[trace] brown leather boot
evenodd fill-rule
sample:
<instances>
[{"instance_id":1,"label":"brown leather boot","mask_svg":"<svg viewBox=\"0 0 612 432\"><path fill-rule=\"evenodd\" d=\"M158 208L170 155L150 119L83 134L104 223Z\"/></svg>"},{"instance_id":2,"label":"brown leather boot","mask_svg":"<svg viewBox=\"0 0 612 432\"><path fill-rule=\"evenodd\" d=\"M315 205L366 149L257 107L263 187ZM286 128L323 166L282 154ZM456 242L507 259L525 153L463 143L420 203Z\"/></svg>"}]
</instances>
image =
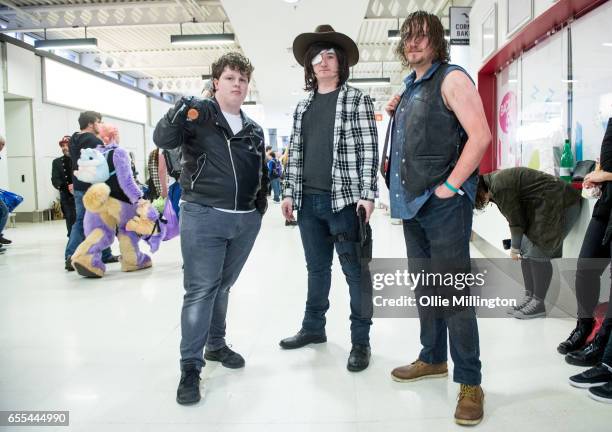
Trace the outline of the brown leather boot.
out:
<instances>
[{"instance_id":1,"label":"brown leather boot","mask_svg":"<svg viewBox=\"0 0 612 432\"><path fill-rule=\"evenodd\" d=\"M393 380L400 382L410 382L428 378L446 377L448 374L447 364L446 362L435 364L429 364L417 359L416 361L408 365L395 368L391 373Z\"/></svg>"},{"instance_id":2,"label":"brown leather boot","mask_svg":"<svg viewBox=\"0 0 612 432\"><path fill-rule=\"evenodd\" d=\"M461 384L458 397L458 401L455 413L455 420L458 425L476 425L480 423L483 417L484 413L483 407L484 403L484 393L480 385L471 385Z\"/></svg>"}]
</instances>

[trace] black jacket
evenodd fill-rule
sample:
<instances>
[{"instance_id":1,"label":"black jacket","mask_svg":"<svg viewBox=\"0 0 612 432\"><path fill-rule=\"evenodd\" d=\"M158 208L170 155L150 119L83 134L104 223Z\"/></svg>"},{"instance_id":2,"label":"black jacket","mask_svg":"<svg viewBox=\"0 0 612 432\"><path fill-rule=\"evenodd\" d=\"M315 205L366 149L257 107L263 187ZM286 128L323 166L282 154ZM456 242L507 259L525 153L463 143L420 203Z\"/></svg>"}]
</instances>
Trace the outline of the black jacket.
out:
<instances>
[{"instance_id":1,"label":"black jacket","mask_svg":"<svg viewBox=\"0 0 612 432\"><path fill-rule=\"evenodd\" d=\"M53 187L61 192L69 192L68 187L72 182L72 165L71 158L67 156L61 156L61 157L54 159L52 163L52 169L51 180Z\"/></svg>"},{"instance_id":2,"label":"black jacket","mask_svg":"<svg viewBox=\"0 0 612 432\"><path fill-rule=\"evenodd\" d=\"M78 160L80 157L81 150L87 148L95 148L99 145L103 145L103 142L92 133L86 132L85 133L77 132L71 136L69 148L70 150L70 157L72 161L73 177L72 181L74 186L74 190L85 191L89 188L90 184L79 180L74 175L74 171L78 169Z\"/></svg>"},{"instance_id":3,"label":"black jacket","mask_svg":"<svg viewBox=\"0 0 612 432\"><path fill-rule=\"evenodd\" d=\"M158 147L164 149L173 149L181 145L182 155L182 169L180 180L183 200L224 209L242 211L256 209L263 214L267 209L267 189L269 181L265 155L264 133L261 127L241 112L243 120L243 129L234 135L215 99L182 98L157 124L154 133L153 140ZM193 118L196 113L198 118L187 119L188 110Z\"/></svg>"}]
</instances>

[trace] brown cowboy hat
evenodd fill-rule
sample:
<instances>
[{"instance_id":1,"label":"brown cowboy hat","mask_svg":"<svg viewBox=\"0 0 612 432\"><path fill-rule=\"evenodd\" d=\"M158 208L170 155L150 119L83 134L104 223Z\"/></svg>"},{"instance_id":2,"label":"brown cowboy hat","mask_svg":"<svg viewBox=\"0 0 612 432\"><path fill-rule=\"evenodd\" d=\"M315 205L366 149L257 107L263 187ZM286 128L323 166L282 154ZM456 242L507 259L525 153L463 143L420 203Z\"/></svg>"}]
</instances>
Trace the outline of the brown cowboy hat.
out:
<instances>
[{"instance_id":1,"label":"brown cowboy hat","mask_svg":"<svg viewBox=\"0 0 612 432\"><path fill-rule=\"evenodd\" d=\"M300 65L304 67L304 57L308 49L313 43L322 42L327 42L336 45L345 51L347 58L349 67L355 65L359 59L359 51L357 46L353 40L344 34L337 32L328 24L317 26L314 33L302 33L295 38L293 44L293 50L294 56Z\"/></svg>"}]
</instances>

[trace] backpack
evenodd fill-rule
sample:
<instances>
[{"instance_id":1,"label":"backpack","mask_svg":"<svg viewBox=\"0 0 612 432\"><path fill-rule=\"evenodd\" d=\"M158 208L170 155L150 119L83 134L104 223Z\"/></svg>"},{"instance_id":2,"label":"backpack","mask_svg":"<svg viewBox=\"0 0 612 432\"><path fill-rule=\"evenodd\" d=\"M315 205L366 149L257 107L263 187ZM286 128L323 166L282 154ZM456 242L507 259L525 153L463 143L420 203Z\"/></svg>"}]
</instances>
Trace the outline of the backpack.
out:
<instances>
[{"instance_id":1,"label":"backpack","mask_svg":"<svg viewBox=\"0 0 612 432\"><path fill-rule=\"evenodd\" d=\"M74 173L75 177L80 181L93 184L106 182L115 172L110 172L107 158L111 152L105 152L104 154L96 148L86 148L81 150L80 157L77 162L78 168Z\"/></svg>"},{"instance_id":2,"label":"backpack","mask_svg":"<svg viewBox=\"0 0 612 432\"><path fill-rule=\"evenodd\" d=\"M282 166L279 160L278 159L274 159L273 162L274 165L272 170L271 177L274 178L280 178L282 175Z\"/></svg>"},{"instance_id":3,"label":"backpack","mask_svg":"<svg viewBox=\"0 0 612 432\"><path fill-rule=\"evenodd\" d=\"M180 177L182 169L181 161L182 157L181 145L173 149L164 149L163 154L166 164L168 174L176 180L178 181Z\"/></svg>"}]
</instances>

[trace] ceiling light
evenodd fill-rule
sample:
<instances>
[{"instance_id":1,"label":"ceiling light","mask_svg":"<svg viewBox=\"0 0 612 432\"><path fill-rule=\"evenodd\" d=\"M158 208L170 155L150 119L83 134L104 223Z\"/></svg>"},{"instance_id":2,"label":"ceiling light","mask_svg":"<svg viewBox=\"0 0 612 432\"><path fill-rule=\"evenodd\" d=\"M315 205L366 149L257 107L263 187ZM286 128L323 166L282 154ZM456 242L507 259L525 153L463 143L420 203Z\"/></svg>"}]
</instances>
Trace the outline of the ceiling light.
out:
<instances>
[{"instance_id":1,"label":"ceiling light","mask_svg":"<svg viewBox=\"0 0 612 432\"><path fill-rule=\"evenodd\" d=\"M357 86L386 86L390 85L390 77L384 77L384 62L381 62L381 73L379 77L359 78L353 78L351 69L351 77L348 81L348 83Z\"/></svg>"},{"instance_id":2,"label":"ceiling light","mask_svg":"<svg viewBox=\"0 0 612 432\"><path fill-rule=\"evenodd\" d=\"M393 41L399 41L400 39L400 31L398 30L388 30L388 40Z\"/></svg>"},{"instance_id":3,"label":"ceiling light","mask_svg":"<svg viewBox=\"0 0 612 432\"><path fill-rule=\"evenodd\" d=\"M352 78L348 80L349 84L357 86L386 86L390 85L390 77L379 77L377 78Z\"/></svg>"},{"instance_id":4,"label":"ceiling light","mask_svg":"<svg viewBox=\"0 0 612 432\"><path fill-rule=\"evenodd\" d=\"M65 49L76 49L97 48L97 38L87 38L87 29L85 26L85 38L59 39L47 39L46 34L46 29L44 29L44 39L34 41L34 48L42 50Z\"/></svg>"},{"instance_id":5,"label":"ceiling light","mask_svg":"<svg viewBox=\"0 0 612 432\"><path fill-rule=\"evenodd\" d=\"M612 47L612 42L605 42L607 43L603 43L601 44L605 47Z\"/></svg>"},{"instance_id":6,"label":"ceiling light","mask_svg":"<svg viewBox=\"0 0 612 432\"><path fill-rule=\"evenodd\" d=\"M97 48L97 38L77 38L75 39L56 39L36 40L34 43L34 48L42 50L65 49L76 49Z\"/></svg>"},{"instance_id":7,"label":"ceiling light","mask_svg":"<svg viewBox=\"0 0 612 432\"><path fill-rule=\"evenodd\" d=\"M175 35L171 35L171 44L176 45L191 45L214 44L219 44L234 43L235 39L235 35L231 33L224 33L222 34L203 34Z\"/></svg>"},{"instance_id":8,"label":"ceiling light","mask_svg":"<svg viewBox=\"0 0 612 432\"><path fill-rule=\"evenodd\" d=\"M180 35L170 35L170 41L172 45L193 45L216 44L223 44L234 43L235 39L235 35L232 33L225 33L224 28L224 22L222 33L216 34L190 34L184 35L183 33L182 22L180 25Z\"/></svg>"},{"instance_id":9,"label":"ceiling light","mask_svg":"<svg viewBox=\"0 0 612 432\"><path fill-rule=\"evenodd\" d=\"M293 4L297 3L301 0L284 0L286 3Z\"/></svg>"}]
</instances>

